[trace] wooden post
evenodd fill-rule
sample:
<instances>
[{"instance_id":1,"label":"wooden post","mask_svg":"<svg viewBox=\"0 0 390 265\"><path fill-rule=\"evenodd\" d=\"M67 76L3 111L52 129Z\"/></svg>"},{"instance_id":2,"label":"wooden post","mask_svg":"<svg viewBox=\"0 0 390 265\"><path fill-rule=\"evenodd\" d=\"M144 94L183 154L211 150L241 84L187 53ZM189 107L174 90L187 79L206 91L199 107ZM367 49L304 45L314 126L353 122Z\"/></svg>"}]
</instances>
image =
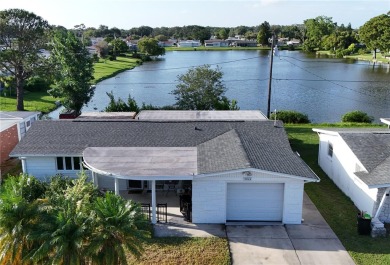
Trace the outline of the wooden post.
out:
<instances>
[{"instance_id":1,"label":"wooden post","mask_svg":"<svg viewBox=\"0 0 390 265\"><path fill-rule=\"evenodd\" d=\"M272 38L271 47L270 68L269 82L268 89L268 96L267 113L267 117L269 120L270 116L270 112L271 98L271 93L272 79L273 61L274 43L275 36L273 34Z\"/></svg>"}]
</instances>

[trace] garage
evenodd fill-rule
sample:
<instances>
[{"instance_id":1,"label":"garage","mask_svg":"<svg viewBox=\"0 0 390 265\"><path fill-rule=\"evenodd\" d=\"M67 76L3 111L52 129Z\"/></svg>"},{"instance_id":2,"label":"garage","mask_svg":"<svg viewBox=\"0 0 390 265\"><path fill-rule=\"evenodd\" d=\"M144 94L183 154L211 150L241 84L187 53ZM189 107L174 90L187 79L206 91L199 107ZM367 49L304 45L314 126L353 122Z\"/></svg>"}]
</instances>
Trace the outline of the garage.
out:
<instances>
[{"instance_id":1,"label":"garage","mask_svg":"<svg viewBox=\"0 0 390 265\"><path fill-rule=\"evenodd\" d=\"M227 183L227 190L226 221L282 221L283 218L284 184L282 183Z\"/></svg>"}]
</instances>

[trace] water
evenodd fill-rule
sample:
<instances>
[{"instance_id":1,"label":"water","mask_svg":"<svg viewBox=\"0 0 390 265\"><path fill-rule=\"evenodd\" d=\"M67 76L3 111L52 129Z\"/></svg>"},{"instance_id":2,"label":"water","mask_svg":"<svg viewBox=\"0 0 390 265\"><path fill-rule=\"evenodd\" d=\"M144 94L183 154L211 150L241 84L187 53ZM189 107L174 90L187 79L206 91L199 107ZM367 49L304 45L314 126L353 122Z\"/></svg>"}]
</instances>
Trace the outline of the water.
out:
<instances>
[{"instance_id":1,"label":"water","mask_svg":"<svg viewBox=\"0 0 390 265\"><path fill-rule=\"evenodd\" d=\"M374 67L366 62L347 60L320 58L297 51L281 51L278 57L274 57L271 103L271 110L294 110L307 114L312 122L337 122L341 120L341 116L348 111L359 110L366 112L377 121L382 117L390 117L390 75L388 66ZM219 66L224 74L223 79L227 89L226 96L230 99L236 99L241 110L259 109L266 114L267 108L269 65L269 51L174 51L168 53L160 60L146 63L132 70L124 72L112 78L103 81L98 84L93 99L82 111L101 111L107 106L109 99L105 93L113 91L115 96L127 100L129 93L140 104L145 103L159 106L175 104L175 99L171 92L177 83L177 75L185 73L190 67L210 64L213 68ZM58 111L51 114L52 117L58 118Z\"/></svg>"}]
</instances>

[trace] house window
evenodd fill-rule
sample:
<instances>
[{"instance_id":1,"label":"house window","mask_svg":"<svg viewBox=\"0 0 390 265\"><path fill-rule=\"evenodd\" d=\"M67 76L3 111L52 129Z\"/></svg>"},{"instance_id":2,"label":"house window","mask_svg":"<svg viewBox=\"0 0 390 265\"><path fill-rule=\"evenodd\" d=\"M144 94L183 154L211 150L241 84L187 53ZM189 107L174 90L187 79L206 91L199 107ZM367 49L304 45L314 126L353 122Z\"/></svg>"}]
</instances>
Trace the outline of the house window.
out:
<instances>
[{"instance_id":1,"label":"house window","mask_svg":"<svg viewBox=\"0 0 390 265\"><path fill-rule=\"evenodd\" d=\"M81 164L80 166L81 161L80 157L58 157L56 158L57 162L57 170L80 170L81 168Z\"/></svg>"},{"instance_id":2,"label":"house window","mask_svg":"<svg viewBox=\"0 0 390 265\"><path fill-rule=\"evenodd\" d=\"M329 142L328 145L328 156L333 157L333 144Z\"/></svg>"}]
</instances>

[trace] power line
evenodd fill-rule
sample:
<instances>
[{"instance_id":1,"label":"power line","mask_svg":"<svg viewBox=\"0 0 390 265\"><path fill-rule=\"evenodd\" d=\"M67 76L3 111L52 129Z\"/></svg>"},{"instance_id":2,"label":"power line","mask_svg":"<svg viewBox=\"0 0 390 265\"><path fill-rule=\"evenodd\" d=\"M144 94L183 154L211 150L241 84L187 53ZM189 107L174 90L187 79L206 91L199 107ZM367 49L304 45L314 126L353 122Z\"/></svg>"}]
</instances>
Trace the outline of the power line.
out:
<instances>
[{"instance_id":1,"label":"power line","mask_svg":"<svg viewBox=\"0 0 390 265\"><path fill-rule=\"evenodd\" d=\"M289 80L293 83L302 87L303 87L315 90L317 92L324 93L322 94L327 94L332 96L336 96L337 98L341 98L346 99L352 101L358 102L366 104L369 104L374 106L378 106L380 105L376 104L370 102L358 100L347 97L341 95L328 92L327 91L319 90L313 87L298 83L298 82L293 81ZM385 101L386 101L386 99L382 100Z\"/></svg>"},{"instance_id":2,"label":"power line","mask_svg":"<svg viewBox=\"0 0 390 265\"><path fill-rule=\"evenodd\" d=\"M296 64L289 61L290 60L284 60L287 62L315 76L319 78L324 81L326 81L334 85L350 90L360 94L372 97L377 98L376 96L365 93L364 93L360 91L355 90L343 85L339 84L334 81L332 81L323 77L308 70Z\"/></svg>"}]
</instances>

